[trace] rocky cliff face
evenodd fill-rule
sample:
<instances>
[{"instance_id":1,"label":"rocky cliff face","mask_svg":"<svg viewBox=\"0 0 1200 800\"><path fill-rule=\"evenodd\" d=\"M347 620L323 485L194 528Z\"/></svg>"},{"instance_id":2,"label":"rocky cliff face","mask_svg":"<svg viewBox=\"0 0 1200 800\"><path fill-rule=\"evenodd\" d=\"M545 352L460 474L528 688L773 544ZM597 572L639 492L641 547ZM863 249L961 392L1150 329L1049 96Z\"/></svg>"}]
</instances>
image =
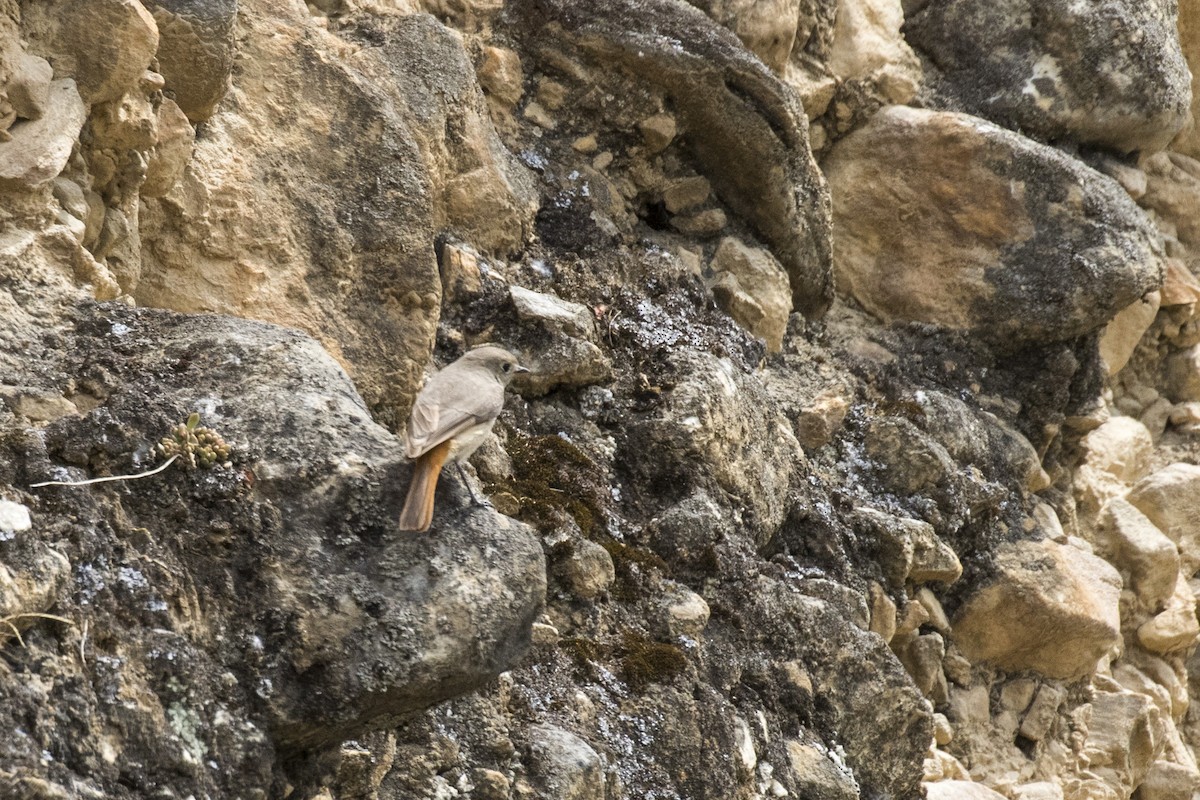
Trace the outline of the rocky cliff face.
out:
<instances>
[{"instance_id":1,"label":"rocky cliff face","mask_svg":"<svg viewBox=\"0 0 1200 800\"><path fill-rule=\"evenodd\" d=\"M1200 66L1200 8L1171 1L683 0L0 0L0 731L0 796L24 798L442 798L581 800L694 798L1189 799L1200 787L1200 721L1191 709L1200 567L1200 169L1188 64ZM478 507L453 469L444 476L428 534L401 534L395 523L410 474L398 434L425 373L481 341L507 345L532 368L469 470L495 507Z\"/></svg>"}]
</instances>

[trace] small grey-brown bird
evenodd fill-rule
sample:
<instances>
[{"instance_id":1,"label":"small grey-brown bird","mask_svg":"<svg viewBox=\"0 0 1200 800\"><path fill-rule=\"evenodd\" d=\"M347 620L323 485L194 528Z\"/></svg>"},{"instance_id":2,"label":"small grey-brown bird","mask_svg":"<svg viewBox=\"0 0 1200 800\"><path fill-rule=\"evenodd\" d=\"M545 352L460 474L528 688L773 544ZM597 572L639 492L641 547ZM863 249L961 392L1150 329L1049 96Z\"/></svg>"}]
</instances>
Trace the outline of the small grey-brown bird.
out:
<instances>
[{"instance_id":1,"label":"small grey-brown bird","mask_svg":"<svg viewBox=\"0 0 1200 800\"><path fill-rule=\"evenodd\" d=\"M483 443L503 408L505 388L517 374L529 371L508 351L496 346L482 346L470 351L431 377L416 398L407 426L405 447L407 456L417 462L399 522L401 531L426 531L432 523L435 490L442 467L448 459L455 463L473 499L481 503L462 471L462 463Z\"/></svg>"}]
</instances>

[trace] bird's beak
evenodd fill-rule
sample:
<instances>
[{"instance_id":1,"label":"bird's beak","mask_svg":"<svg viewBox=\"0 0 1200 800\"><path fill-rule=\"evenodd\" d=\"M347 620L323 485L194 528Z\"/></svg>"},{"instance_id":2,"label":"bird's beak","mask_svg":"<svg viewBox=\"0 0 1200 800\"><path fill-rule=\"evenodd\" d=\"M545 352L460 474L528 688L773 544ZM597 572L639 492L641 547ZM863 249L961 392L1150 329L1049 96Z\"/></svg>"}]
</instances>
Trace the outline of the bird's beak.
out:
<instances>
[{"instance_id":1,"label":"bird's beak","mask_svg":"<svg viewBox=\"0 0 1200 800\"><path fill-rule=\"evenodd\" d=\"M532 371L525 366L517 365L515 369L515 373L519 374L524 373L529 373Z\"/></svg>"}]
</instances>

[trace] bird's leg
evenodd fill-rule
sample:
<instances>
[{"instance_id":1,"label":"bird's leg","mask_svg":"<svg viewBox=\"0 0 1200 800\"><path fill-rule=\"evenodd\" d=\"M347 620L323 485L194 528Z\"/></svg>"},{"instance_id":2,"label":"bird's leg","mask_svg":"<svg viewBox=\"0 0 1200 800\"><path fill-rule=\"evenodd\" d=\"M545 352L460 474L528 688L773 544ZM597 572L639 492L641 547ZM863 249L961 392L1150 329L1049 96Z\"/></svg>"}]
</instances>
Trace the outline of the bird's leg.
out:
<instances>
[{"instance_id":1,"label":"bird's leg","mask_svg":"<svg viewBox=\"0 0 1200 800\"><path fill-rule=\"evenodd\" d=\"M477 494L472 483L468 477L461 461L455 461L460 478L466 487L471 498L474 504L478 506L489 507L493 507L490 500Z\"/></svg>"}]
</instances>

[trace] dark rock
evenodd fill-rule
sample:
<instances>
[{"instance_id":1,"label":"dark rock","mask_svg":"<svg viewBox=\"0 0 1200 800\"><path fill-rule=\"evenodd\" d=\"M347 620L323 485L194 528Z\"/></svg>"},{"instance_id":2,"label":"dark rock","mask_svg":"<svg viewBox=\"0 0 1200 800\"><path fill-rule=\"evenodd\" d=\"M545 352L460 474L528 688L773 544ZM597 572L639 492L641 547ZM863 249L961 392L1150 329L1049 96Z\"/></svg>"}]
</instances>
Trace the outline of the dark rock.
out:
<instances>
[{"instance_id":1,"label":"dark rock","mask_svg":"<svg viewBox=\"0 0 1200 800\"><path fill-rule=\"evenodd\" d=\"M234 30L239 0L146 0L145 5L150 9L158 26L160 41L157 57L160 71L166 79L166 90L193 123L204 122L213 115L228 90L236 51Z\"/></svg>"},{"instance_id":2,"label":"dark rock","mask_svg":"<svg viewBox=\"0 0 1200 800\"><path fill-rule=\"evenodd\" d=\"M614 64L666 93L675 107L688 149L694 154L718 196L748 221L762 239L766 240L790 277L794 309L811 318L819 317L830 305L832 294L828 189L807 145L807 119L795 93L741 46L738 38L694 8L665 0L608 0L583 4L559 0L524 0L512 6L522 34L537 41L528 49L535 54L543 54L549 40L610 70Z\"/></svg>"},{"instance_id":3,"label":"dark rock","mask_svg":"<svg viewBox=\"0 0 1200 800\"><path fill-rule=\"evenodd\" d=\"M945 75L946 91L967 110L1011 128L1049 140L1065 139L1125 152L1162 150L1187 122L1191 100L1190 72L1181 52L1176 26L1177 0L1106 0L1081 4L1063 0L934 0L908 18L904 32L910 43L926 52Z\"/></svg>"},{"instance_id":4,"label":"dark rock","mask_svg":"<svg viewBox=\"0 0 1200 800\"><path fill-rule=\"evenodd\" d=\"M39 530L56 531L74 568L74 582L57 596L56 614L88 617L96 633L91 640L70 642L110 684L68 700L69 681L38 702L125 731L120 758L138 762L146 781L161 780L181 792L249 797L270 787L273 747L290 751L333 744L397 720L488 681L524 653L546 589L542 549L526 527L470 502L462 485L451 475L442 480L432 533L401 535L395 524L409 474L399 441L372 421L344 372L310 338L289 329L229 318L91 305L73 313L74 330L54 342L61 357L37 374L0 374L0 383L36 383L87 375L93 410L60 419L48 426L45 441L24 438L10 425L0 428L0 484L23 485L40 479L134 471L154 463L151 445L194 410L232 446L231 465L192 470L175 463L160 475L97 487L45 487L31 507ZM97 747L45 722L24 726L60 752L61 769L94 778L115 792L116 767L94 773L83 748ZM31 700L0 684L10 714L28 714ZM158 700L130 711L116 699L135 690ZM231 768L215 771L202 765L207 759Z\"/></svg>"}]
</instances>

